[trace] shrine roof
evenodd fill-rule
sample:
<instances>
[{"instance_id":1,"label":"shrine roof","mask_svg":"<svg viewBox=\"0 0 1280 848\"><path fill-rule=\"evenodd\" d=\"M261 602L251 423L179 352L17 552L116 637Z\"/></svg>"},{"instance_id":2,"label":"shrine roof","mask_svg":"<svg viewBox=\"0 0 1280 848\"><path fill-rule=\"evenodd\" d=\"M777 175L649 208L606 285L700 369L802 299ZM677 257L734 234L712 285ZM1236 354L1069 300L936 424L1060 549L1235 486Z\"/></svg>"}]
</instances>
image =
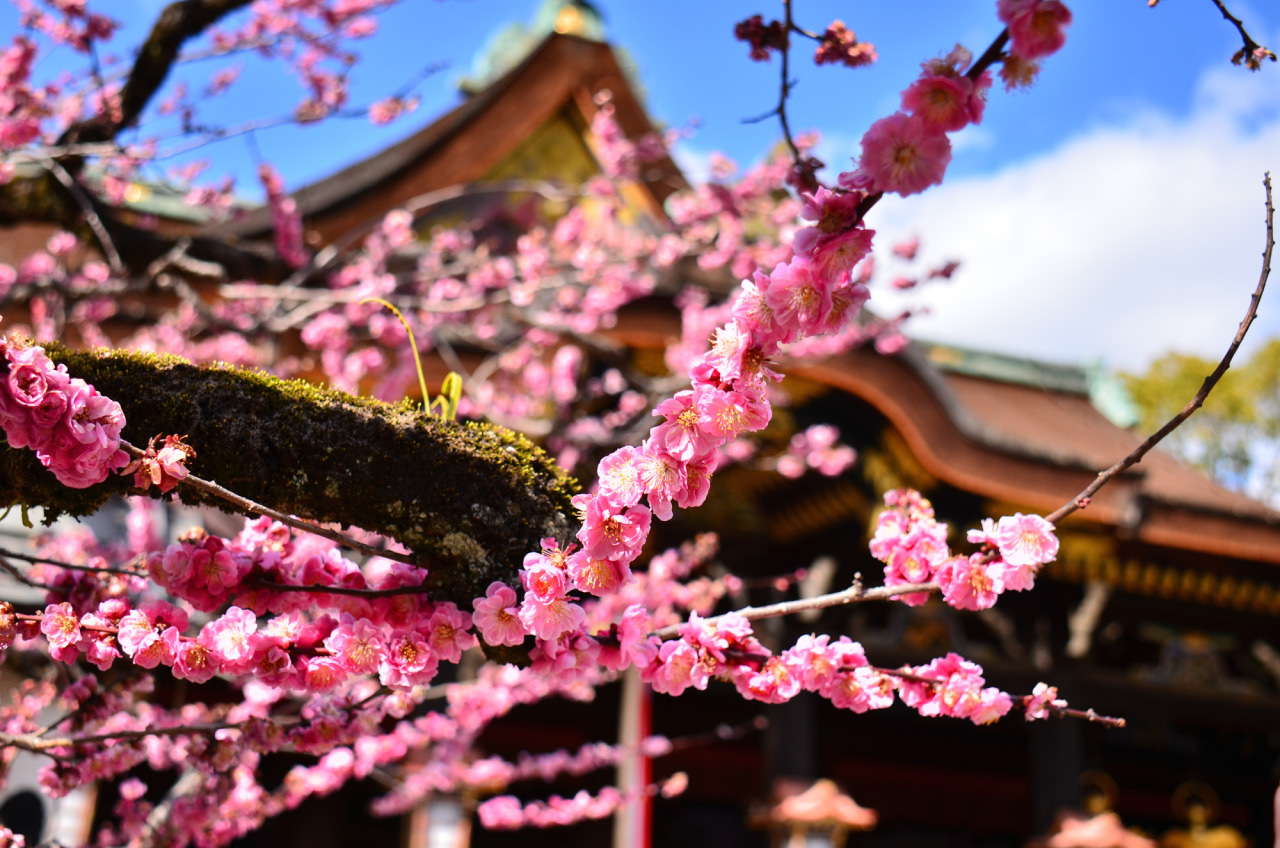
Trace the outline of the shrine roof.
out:
<instances>
[{"instance_id":1,"label":"shrine roof","mask_svg":"<svg viewBox=\"0 0 1280 848\"><path fill-rule=\"evenodd\" d=\"M326 243L429 192L480 181L537 130L567 111L586 126L599 107L600 96L607 91L619 126L633 139L654 129L611 45L588 38L552 32L514 67L418 132L378 153L299 190L294 196L309 231L315 231ZM688 185L670 158L655 164L642 180L653 212L661 216L661 203L672 193ZM264 207L216 230L244 237L258 237L270 232L270 212Z\"/></svg>"}]
</instances>

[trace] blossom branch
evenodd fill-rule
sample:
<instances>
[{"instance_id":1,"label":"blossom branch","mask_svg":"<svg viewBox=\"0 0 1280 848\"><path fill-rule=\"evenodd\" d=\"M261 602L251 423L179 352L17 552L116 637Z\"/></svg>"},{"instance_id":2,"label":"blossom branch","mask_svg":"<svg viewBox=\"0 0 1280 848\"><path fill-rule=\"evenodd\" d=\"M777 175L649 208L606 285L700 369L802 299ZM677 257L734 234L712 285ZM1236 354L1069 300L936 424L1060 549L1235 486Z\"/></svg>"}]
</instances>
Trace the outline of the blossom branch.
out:
<instances>
[{"instance_id":1,"label":"blossom branch","mask_svg":"<svg viewBox=\"0 0 1280 848\"><path fill-rule=\"evenodd\" d=\"M1251 70L1260 70L1262 59L1267 58L1274 62L1278 60L1276 54L1264 46L1257 43L1246 30L1242 21L1231 13L1227 8L1223 0L1211 0L1221 13L1224 19L1233 24L1242 38L1243 47L1232 56L1233 64L1243 64Z\"/></svg>"},{"instance_id":2,"label":"blossom branch","mask_svg":"<svg viewBox=\"0 0 1280 848\"><path fill-rule=\"evenodd\" d=\"M369 545L333 529L305 521L266 506L229 490L211 481L189 474L181 482L185 485L214 496L233 505L247 516L264 515L293 528L325 538L369 556L379 556L412 565L417 564L417 559L409 555ZM144 456L146 452L122 438L120 445L136 459ZM293 588L311 588L307 587L288 587Z\"/></svg>"},{"instance_id":3,"label":"blossom branch","mask_svg":"<svg viewBox=\"0 0 1280 848\"><path fill-rule=\"evenodd\" d=\"M13 747L35 753L48 754L54 749L67 748L100 743L136 740L157 736L194 735L211 735L223 730L244 728L249 722L198 724L141 729L122 730L72 737L42 737L36 734L11 734L0 732L0 747ZM274 723L281 723L283 719L274 719Z\"/></svg>"},{"instance_id":4,"label":"blossom branch","mask_svg":"<svg viewBox=\"0 0 1280 848\"><path fill-rule=\"evenodd\" d=\"M46 591L52 591L54 587L44 583L37 582L24 573L6 559L0 556L0 569L22 584L34 588Z\"/></svg>"},{"instance_id":5,"label":"blossom branch","mask_svg":"<svg viewBox=\"0 0 1280 848\"><path fill-rule=\"evenodd\" d=\"M1137 463L1157 444L1201 407L1210 392L1226 372L1255 317L1269 276L1274 245L1274 208L1270 172L1264 175L1266 236L1262 259L1262 267L1257 285L1251 296L1249 306L1227 351L1213 372L1206 377L1199 390L1183 409L1120 461L1102 472L1074 498L1044 518L1055 525L1074 512L1087 506L1090 498L1109 481Z\"/></svg>"},{"instance_id":6,"label":"blossom branch","mask_svg":"<svg viewBox=\"0 0 1280 848\"><path fill-rule=\"evenodd\" d=\"M146 573L136 570L123 567L81 565L62 561L54 560L36 555L29 555L0 548L0 558L15 559L37 565L47 565L59 568L97 574L103 573L134 577L146 577ZM136 558L130 562L137 562Z\"/></svg>"},{"instance_id":7,"label":"blossom branch","mask_svg":"<svg viewBox=\"0 0 1280 848\"><path fill-rule=\"evenodd\" d=\"M968 79L975 81L987 70L993 65L1005 58L1004 48L1009 44L1010 36L1009 31L1006 27L993 41L968 71L965 75ZM862 222L867 214L883 197L884 191L875 191L867 194L858 204L855 210L854 224Z\"/></svg>"},{"instance_id":8,"label":"blossom branch","mask_svg":"<svg viewBox=\"0 0 1280 848\"><path fill-rule=\"evenodd\" d=\"M712 626L724 620L727 615L736 615L751 621L794 614L808 610L815 610L861 602L887 600L906 594L936 592L941 588L937 582L889 586L883 586L866 589L862 587L860 580L855 579L854 584L845 590L813 597L794 600L758 607L746 607L725 615L709 617L702 620ZM679 636L679 623L653 631L650 635L665 640Z\"/></svg>"},{"instance_id":9,"label":"blossom branch","mask_svg":"<svg viewBox=\"0 0 1280 848\"><path fill-rule=\"evenodd\" d=\"M1082 710L1056 706L1050 703L1046 708L1053 717L1058 718L1066 717L1080 719L1093 723L1098 723L1110 728L1119 729L1125 728L1127 724L1125 718L1103 716L1097 713L1092 709ZM1031 696L1023 696L1025 700Z\"/></svg>"},{"instance_id":10,"label":"blossom branch","mask_svg":"<svg viewBox=\"0 0 1280 848\"><path fill-rule=\"evenodd\" d=\"M1092 709L1082 710L1067 707L1064 702L1056 702L1051 700L1040 704L1053 718L1075 718L1117 729L1126 727L1126 719L1101 715ZM873 671L909 682L923 684L933 688L945 685L947 681L899 669L882 668L872 666ZM1024 709L1031 707L1038 700L1033 694L1013 697L1013 701Z\"/></svg>"}]
</instances>

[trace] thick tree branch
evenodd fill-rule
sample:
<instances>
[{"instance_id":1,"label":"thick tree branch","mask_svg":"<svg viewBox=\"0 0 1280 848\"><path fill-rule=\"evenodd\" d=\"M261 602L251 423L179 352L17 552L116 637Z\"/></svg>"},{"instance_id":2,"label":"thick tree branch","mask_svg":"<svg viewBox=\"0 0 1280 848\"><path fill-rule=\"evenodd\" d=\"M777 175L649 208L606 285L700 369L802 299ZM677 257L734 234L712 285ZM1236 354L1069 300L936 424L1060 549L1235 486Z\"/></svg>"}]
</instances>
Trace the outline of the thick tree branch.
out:
<instances>
[{"instance_id":1,"label":"thick tree branch","mask_svg":"<svg viewBox=\"0 0 1280 848\"><path fill-rule=\"evenodd\" d=\"M250 4L253 0L181 0L168 5L157 19L146 41L141 47L121 94L118 111L77 122L68 128L59 139L58 145L112 141L120 131L134 123L158 89L162 86L179 54L181 46L188 40L197 36L221 18Z\"/></svg>"},{"instance_id":2,"label":"thick tree branch","mask_svg":"<svg viewBox=\"0 0 1280 848\"><path fill-rule=\"evenodd\" d=\"M123 435L138 442L158 434L184 434L198 452L192 471L258 503L307 520L359 527L401 542L431 571L426 584L443 598L469 604L495 579L514 583L524 555L548 536L567 537L575 484L543 451L519 434L491 425L443 421L403 405L393 406L255 372L216 367L199 368L176 357L126 352L74 352L52 347L50 356L121 404L128 421ZM97 510L110 495L132 491L130 479L117 476L86 490L63 488L28 450L6 450L0 457L0 502L45 507L46 522L60 514L85 515ZM177 491L184 502L227 509L226 502L214 494L184 486Z\"/></svg>"},{"instance_id":3,"label":"thick tree branch","mask_svg":"<svg viewBox=\"0 0 1280 848\"><path fill-rule=\"evenodd\" d=\"M215 271L224 279L250 279L263 283L275 283L289 278L294 269L269 250L249 244L234 244L219 238L199 236L179 239L166 236L128 224L118 219L110 208L93 198L91 192L81 190L91 205L88 209L82 207L71 187L64 185L47 169L37 175L16 178L0 186L0 226L14 226L34 222L55 224L93 238L102 244L105 256L113 250L129 274L144 276L155 262L162 261L169 267L186 271L186 266L201 266L204 277ZM73 172L67 171L72 180L76 179Z\"/></svg>"}]
</instances>

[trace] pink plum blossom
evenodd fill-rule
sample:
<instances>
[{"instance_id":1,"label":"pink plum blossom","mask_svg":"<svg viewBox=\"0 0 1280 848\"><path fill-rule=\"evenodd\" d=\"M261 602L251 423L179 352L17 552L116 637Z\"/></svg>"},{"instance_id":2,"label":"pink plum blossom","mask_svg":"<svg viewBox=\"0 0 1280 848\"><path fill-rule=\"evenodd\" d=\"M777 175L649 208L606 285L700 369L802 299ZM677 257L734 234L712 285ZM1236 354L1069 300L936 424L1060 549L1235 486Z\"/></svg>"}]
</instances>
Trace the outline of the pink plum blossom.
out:
<instances>
[{"instance_id":1,"label":"pink plum blossom","mask_svg":"<svg viewBox=\"0 0 1280 848\"><path fill-rule=\"evenodd\" d=\"M951 159L951 145L945 134L930 127L923 118L899 112L875 122L863 137L860 167L872 180L875 190L907 196L921 192L930 186L939 184Z\"/></svg>"},{"instance_id":2,"label":"pink plum blossom","mask_svg":"<svg viewBox=\"0 0 1280 848\"><path fill-rule=\"evenodd\" d=\"M527 635L519 618L519 611L515 590L496 580L487 589L485 598L477 599L473 607L473 622L486 644L508 646L520 645Z\"/></svg>"},{"instance_id":3,"label":"pink plum blossom","mask_svg":"<svg viewBox=\"0 0 1280 848\"><path fill-rule=\"evenodd\" d=\"M997 16L1009 29L1012 53L1024 60L1035 60L1055 53L1064 45L1066 37L1065 29L1072 21L1072 13L1060 0L997 0Z\"/></svg>"}]
</instances>

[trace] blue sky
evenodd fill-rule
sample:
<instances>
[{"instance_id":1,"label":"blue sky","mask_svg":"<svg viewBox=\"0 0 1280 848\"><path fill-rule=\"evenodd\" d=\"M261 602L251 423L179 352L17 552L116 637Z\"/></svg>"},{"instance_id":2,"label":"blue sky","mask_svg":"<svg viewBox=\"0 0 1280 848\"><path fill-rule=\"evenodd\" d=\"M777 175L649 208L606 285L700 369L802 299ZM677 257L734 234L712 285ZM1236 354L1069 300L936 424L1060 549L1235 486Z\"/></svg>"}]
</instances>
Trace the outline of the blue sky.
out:
<instances>
[{"instance_id":1,"label":"blue sky","mask_svg":"<svg viewBox=\"0 0 1280 848\"><path fill-rule=\"evenodd\" d=\"M984 123L961 134L946 185L919 197L881 205L869 223L891 237L920 234L927 259L958 258L966 264L953 282L901 300L876 294L883 311L928 303L930 314L915 322L915 333L930 338L1060 360L1095 360L1132 367L1173 346L1214 356L1227 343L1256 279L1262 241L1260 176L1267 167L1280 174L1280 63L1254 75L1227 62L1240 40L1208 0L1166 0L1153 10L1142 0L1075 0L1068 42L1029 93L993 93ZM715 149L745 164L758 159L778 138L776 123L742 124L776 104L778 63L753 63L732 36L733 23L753 13L780 15L782 4L769 0L675 3L668 0L599 0L610 39L628 51L638 66L652 116L670 126L697 121L697 133L681 147L681 161L696 173ZM493 33L511 20L532 21L539 0L409 0L382 15L379 35L361 44L352 100L366 104L433 63L447 65L423 86L420 111L384 129L358 119L254 133L256 146L296 189L413 132L459 100L455 84ZM866 3L796 0L797 19L814 30L839 17L881 53L877 65L860 71L796 62L792 126L823 131L822 157L845 168L868 124L898 107L898 92L916 76L920 62L945 52L958 40L978 54L999 30L992 0L906 0ZM208 121L225 122L286 113L299 99L299 87L277 66L251 61L237 91L202 114ZM1280 49L1280 5L1271 0L1229 1L1257 39ZM247 193L255 192L249 143L237 138L201 150L217 171L237 172ZM117 41L122 52L136 43L162 4L159 0L116 0L106 6L129 22ZM1264 307L1262 333L1280 333L1280 308L1274 321ZM194 80L207 79L212 63L184 70ZM12 12L4 10L0 27L12 26Z\"/></svg>"}]
</instances>

